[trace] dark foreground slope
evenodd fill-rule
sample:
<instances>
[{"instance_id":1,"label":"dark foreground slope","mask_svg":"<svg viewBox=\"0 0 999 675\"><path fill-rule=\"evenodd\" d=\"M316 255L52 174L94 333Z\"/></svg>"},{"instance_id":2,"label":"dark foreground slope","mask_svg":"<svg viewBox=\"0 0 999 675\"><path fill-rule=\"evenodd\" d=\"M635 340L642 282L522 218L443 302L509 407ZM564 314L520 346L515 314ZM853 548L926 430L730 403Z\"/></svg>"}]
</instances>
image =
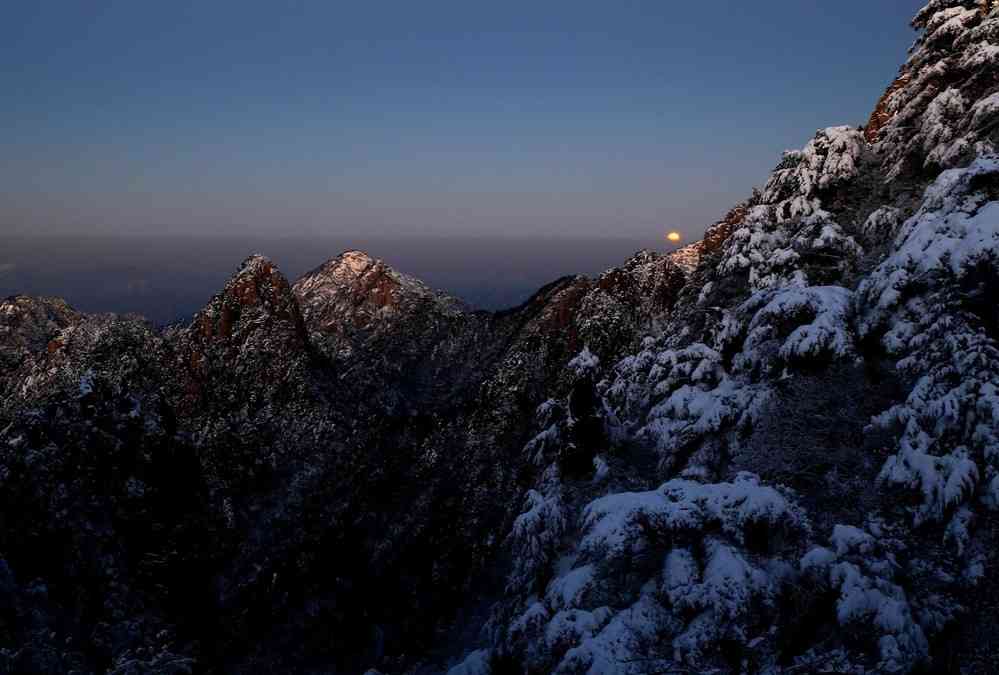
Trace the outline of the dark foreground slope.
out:
<instances>
[{"instance_id":1,"label":"dark foreground slope","mask_svg":"<svg viewBox=\"0 0 999 675\"><path fill-rule=\"evenodd\" d=\"M248 258L220 293L188 324L157 333L138 317L80 316L59 301L18 297L0 304L10 363L3 372L4 399L0 422L0 549L3 553L2 662L12 672L109 671L118 672L333 670L352 672L371 662L415 664L473 594L489 588L499 544L495 534L508 528L520 495L533 479L533 467L520 453L530 431L525 422L551 392L567 391L563 365L586 345L611 362L636 346L640 329L668 309L687 277L667 257L644 253L597 280L567 277L543 289L522 306L499 314L475 312L357 251L334 258L291 285L265 257Z\"/></svg>"},{"instance_id":2,"label":"dark foreground slope","mask_svg":"<svg viewBox=\"0 0 999 675\"><path fill-rule=\"evenodd\" d=\"M922 35L865 129L844 127L821 130L803 151L788 153L761 192L734 210L687 254L698 262L661 332L630 357L597 370L599 407L611 441L584 480L568 475L556 459L573 428L551 412L572 405L560 400L538 412L538 438L528 446L544 468L507 540L514 561L505 598L494 606L480 643L452 672L662 673L667 672L994 672L999 661L995 599L999 494L999 314L995 311L999 276L999 11L993 2L931 2L914 20ZM635 457L650 457L658 472L642 472Z\"/></svg>"},{"instance_id":3,"label":"dark foreground slope","mask_svg":"<svg viewBox=\"0 0 999 675\"><path fill-rule=\"evenodd\" d=\"M291 284L265 257L251 257L190 324L156 332L139 317L84 316L55 299L11 298L0 310L0 672L424 672L485 673L848 672L993 672L999 659L997 589L999 554L999 311L999 11L993 2L933 1L915 19L921 38L865 128L824 129L801 151L788 153L760 191L710 229L704 240L670 256L643 253L597 279L561 278L507 313L478 313L358 251L347 251Z\"/></svg>"}]
</instances>

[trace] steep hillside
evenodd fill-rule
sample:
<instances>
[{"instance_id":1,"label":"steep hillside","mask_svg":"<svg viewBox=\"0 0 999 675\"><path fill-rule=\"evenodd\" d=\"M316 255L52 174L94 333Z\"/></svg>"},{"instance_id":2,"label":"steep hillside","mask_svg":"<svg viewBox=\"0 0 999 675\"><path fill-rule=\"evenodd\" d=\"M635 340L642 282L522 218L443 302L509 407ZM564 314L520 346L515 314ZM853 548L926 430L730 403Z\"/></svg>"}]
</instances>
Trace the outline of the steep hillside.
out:
<instances>
[{"instance_id":1,"label":"steep hillside","mask_svg":"<svg viewBox=\"0 0 999 675\"><path fill-rule=\"evenodd\" d=\"M999 108L999 13L993 3L934 1L915 17L921 37L865 129L840 127L823 130L801 151L787 153L763 189L682 254L693 272L664 328L632 356L596 370L598 405L610 442L595 454L589 476L569 476L556 458L572 438L572 418L551 414L572 407L572 400L557 400L538 411L536 439L526 447L544 467L507 539L514 565L505 596L482 631L482 649L470 653L451 673L525 672L993 672L997 661L995 583L999 458L999 358L995 304L999 249ZM640 472L636 458L646 457L657 472Z\"/></svg>"}]
</instances>

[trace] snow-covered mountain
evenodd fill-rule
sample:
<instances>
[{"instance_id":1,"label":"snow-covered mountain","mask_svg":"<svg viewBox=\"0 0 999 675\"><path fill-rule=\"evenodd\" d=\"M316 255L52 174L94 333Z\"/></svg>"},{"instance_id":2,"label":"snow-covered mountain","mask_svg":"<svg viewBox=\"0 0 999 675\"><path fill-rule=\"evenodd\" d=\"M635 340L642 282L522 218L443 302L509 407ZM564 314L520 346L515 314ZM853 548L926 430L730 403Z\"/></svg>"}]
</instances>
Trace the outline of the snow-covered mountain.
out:
<instances>
[{"instance_id":1,"label":"snow-covered mountain","mask_svg":"<svg viewBox=\"0 0 999 675\"><path fill-rule=\"evenodd\" d=\"M704 239L671 254L641 253L597 278L569 277L552 282L520 307L497 313L476 312L360 251L346 251L291 284L266 257L251 256L192 322L157 332L139 317L84 316L57 299L14 297L0 308L0 672L204 672L603 673L994 672L999 659L999 188L999 9L993 1L933 0L913 20L920 37L866 126L823 129L801 150L786 153L763 187L709 228Z\"/></svg>"}]
</instances>

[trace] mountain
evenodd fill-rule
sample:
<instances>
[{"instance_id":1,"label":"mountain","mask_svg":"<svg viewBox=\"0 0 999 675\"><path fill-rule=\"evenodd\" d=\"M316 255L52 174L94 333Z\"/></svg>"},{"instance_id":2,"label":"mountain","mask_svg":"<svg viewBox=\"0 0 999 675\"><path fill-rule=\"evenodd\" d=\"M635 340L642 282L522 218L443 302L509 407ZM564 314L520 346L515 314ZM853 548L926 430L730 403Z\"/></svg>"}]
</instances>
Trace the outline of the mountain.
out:
<instances>
[{"instance_id":1,"label":"mountain","mask_svg":"<svg viewBox=\"0 0 999 675\"><path fill-rule=\"evenodd\" d=\"M82 315L58 299L13 297L0 308L0 673L360 672L417 673L900 672L991 673L999 657L999 310L999 2L933 0L913 20L920 37L865 127L824 128L801 150L786 153L763 187L711 226L702 240L669 254L642 252L596 278L562 277L506 312L477 312L361 251L345 251L292 283L264 256L251 256L191 322L157 331L139 316Z\"/></svg>"},{"instance_id":2,"label":"mountain","mask_svg":"<svg viewBox=\"0 0 999 675\"><path fill-rule=\"evenodd\" d=\"M79 322L83 318L63 300L56 298L37 298L26 296L13 296L0 302L0 364L3 376L17 369L36 355L46 350L58 349L59 343L56 339L61 331ZM5 383L5 377L0 383Z\"/></svg>"}]
</instances>

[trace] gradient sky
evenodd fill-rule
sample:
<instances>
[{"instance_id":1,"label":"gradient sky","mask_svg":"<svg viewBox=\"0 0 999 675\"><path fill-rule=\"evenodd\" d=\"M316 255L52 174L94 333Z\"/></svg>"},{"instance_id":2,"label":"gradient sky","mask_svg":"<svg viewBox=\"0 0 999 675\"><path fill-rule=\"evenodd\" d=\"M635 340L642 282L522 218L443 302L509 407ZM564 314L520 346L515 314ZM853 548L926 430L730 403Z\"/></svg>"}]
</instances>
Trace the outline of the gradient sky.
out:
<instances>
[{"instance_id":1,"label":"gradient sky","mask_svg":"<svg viewBox=\"0 0 999 675\"><path fill-rule=\"evenodd\" d=\"M77 2L62 0L6 0L0 25L0 230L24 233L284 234L646 236L673 226L693 236L764 180L783 149L802 146L820 126L863 123L915 37L907 22L922 3L887 0L712 2L551 0L386 2L207 0Z\"/></svg>"}]
</instances>

